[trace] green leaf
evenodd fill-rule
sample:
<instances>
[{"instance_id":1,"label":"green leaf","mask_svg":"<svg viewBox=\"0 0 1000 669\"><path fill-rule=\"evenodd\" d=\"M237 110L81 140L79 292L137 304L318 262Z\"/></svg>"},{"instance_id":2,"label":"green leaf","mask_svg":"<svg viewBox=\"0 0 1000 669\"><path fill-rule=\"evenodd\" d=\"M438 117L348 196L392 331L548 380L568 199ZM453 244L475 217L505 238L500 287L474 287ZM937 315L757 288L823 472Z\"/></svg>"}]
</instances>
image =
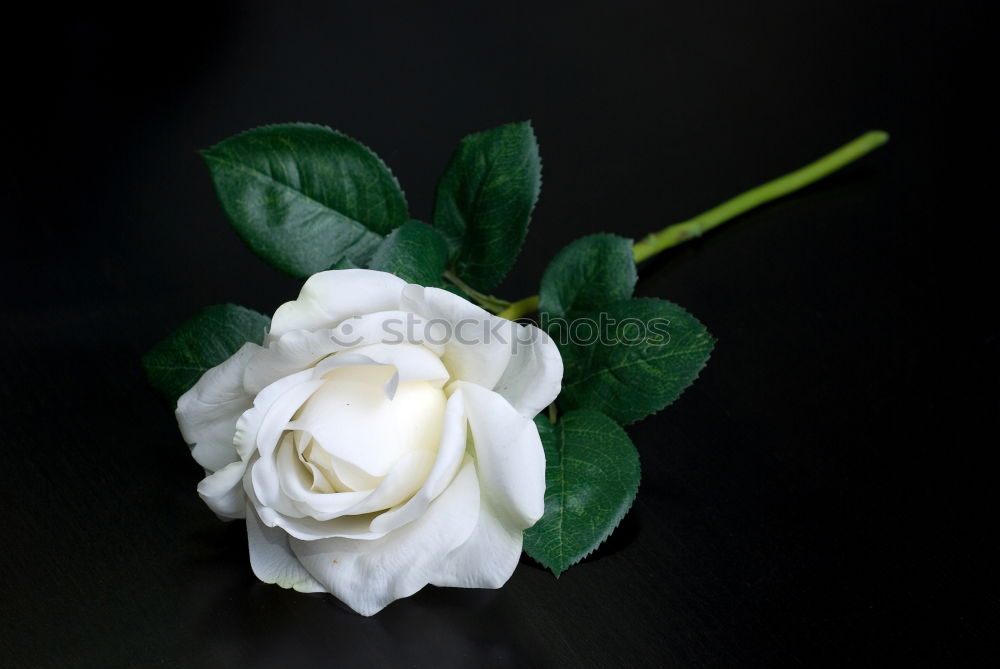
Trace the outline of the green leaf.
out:
<instances>
[{"instance_id":1,"label":"green leaf","mask_svg":"<svg viewBox=\"0 0 1000 669\"><path fill-rule=\"evenodd\" d=\"M633 503L640 481L640 465L637 451L625 431L609 417L596 411L581 410L567 413L553 427L544 415L535 418L546 456L546 485L544 515L535 525L524 532L524 550L557 576L593 551L612 533Z\"/></svg>"},{"instance_id":2,"label":"green leaf","mask_svg":"<svg viewBox=\"0 0 1000 669\"><path fill-rule=\"evenodd\" d=\"M306 124L284 124L260 127L229 138L202 153L224 209L239 235L255 253L277 268L301 279L327 268L343 257L359 265L365 265L384 236L400 225L408 218L406 200L393 174L373 152L355 140L326 127Z\"/></svg>"},{"instance_id":3,"label":"green leaf","mask_svg":"<svg viewBox=\"0 0 1000 669\"><path fill-rule=\"evenodd\" d=\"M152 348L142 359L142 364L151 385L173 405L180 396L194 385L205 371L225 361L247 342L261 343L270 324L270 318L250 309L226 303L205 308Z\"/></svg>"},{"instance_id":4,"label":"green leaf","mask_svg":"<svg viewBox=\"0 0 1000 669\"><path fill-rule=\"evenodd\" d=\"M369 265L370 269L385 271L394 274L406 281L426 286L435 286L441 283L441 279L448 262L448 248L443 238L433 227L419 221L410 220L392 232L376 251Z\"/></svg>"},{"instance_id":5,"label":"green leaf","mask_svg":"<svg viewBox=\"0 0 1000 669\"><path fill-rule=\"evenodd\" d=\"M460 142L439 183L436 196L433 223L448 242L456 274L476 290L488 291L495 287L509 271L525 239L532 211L539 194L541 182L541 166L536 138L528 121L506 125L467 136Z\"/></svg>"},{"instance_id":6,"label":"green leaf","mask_svg":"<svg viewBox=\"0 0 1000 669\"><path fill-rule=\"evenodd\" d=\"M669 405L693 382L709 358L715 341L703 325L678 305L655 298L631 299L609 305L600 312L590 312L571 321L568 327L550 328L550 333L559 345L565 366L563 386L557 404L564 410L583 408L601 411L623 425L638 420Z\"/></svg>"},{"instance_id":7,"label":"green leaf","mask_svg":"<svg viewBox=\"0 0 1000 669\"><path fill-rule=\"evenodd\" d=\"M636 265L633 258L632 240L609 234L596 234L576 240L561 251L548 266L541 281L539 311L553 318L561 318L573 311L596 309L606 304L630 298L637 280Z\"/></svg>"}]
</instances>

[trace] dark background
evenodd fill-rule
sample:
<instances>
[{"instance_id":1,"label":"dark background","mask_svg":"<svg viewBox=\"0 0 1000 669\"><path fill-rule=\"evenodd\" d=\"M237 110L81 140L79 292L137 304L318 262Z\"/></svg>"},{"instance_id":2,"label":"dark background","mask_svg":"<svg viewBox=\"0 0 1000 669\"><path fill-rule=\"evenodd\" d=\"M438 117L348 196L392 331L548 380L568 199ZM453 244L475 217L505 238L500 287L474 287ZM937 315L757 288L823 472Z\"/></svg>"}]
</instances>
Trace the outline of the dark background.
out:
<instances>
[{"instance_id":1,"label":"dark background","mask_svg":"<svg viewBox=\"0 0 1000 669\"><path fill-rule=\"evenodd\" d=\"M988 61L993 29L974 3L756 1L752 2L568 3L564 6L341 2L154 4L131 10L37 8L6 20L4 105L2 405L0 663L7 667L592 666L765 667L878 666L889 660L954 667L975 645L995 643L998 600L985 551L997 526L991 454L995 449L998 386L995 264L990 232L998 223L986 204L997 188L989 158L995 117L984 99L996 82ZM329 124L369 144L395 170L417 218L429 217L434 185L458 139L467 133L525 117L533 119L544 159L544 188L524 252L499 293L514 299L534 292L547 260L572 238L603 230L636 237L697 213L733 194L803 164L872 127L890 131L891 144L819 185L742 218L642 266L639 294L670 298L696 314L719 340L708 369L675 405L629 429L645 468L637 503L607 546L557 580L525 557L508 585L497 592L427 589L365 620L328 597L301 595L257 582L249 569L243 523L221 524L194 493L201 471L190 458L169 410L146 386L138 364L141 353L203 305L230 301L270 313L300 286L255 258L228 227L196 151L253 125L299 120Z\"/></svg>"}]
</instances>

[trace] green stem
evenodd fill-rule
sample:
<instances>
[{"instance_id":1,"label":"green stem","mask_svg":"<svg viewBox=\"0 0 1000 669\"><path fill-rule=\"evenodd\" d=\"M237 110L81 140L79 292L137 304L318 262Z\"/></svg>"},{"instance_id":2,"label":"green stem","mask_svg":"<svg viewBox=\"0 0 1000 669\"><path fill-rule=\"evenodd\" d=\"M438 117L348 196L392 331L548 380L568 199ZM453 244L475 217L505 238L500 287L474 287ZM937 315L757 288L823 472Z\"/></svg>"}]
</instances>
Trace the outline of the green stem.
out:
<instances>
[{"instance_id":1,"label":"green stem","mask_svg":"<svg viewBox=\"0 0 1000 669\"><path fill-rule=\"evenodd\" d=\"M512 303L505 309L497 314L500 317L510 320L514 320L527 315L537 310L539 302L539 295L533 295Z\"/></svg>"},{"instance_id":2,"label":"green stem","mask_svg":"<svg viewBox=\"0 0 1000 669\"><path fill-rule=\"evenodd\" d=\"M658 232L652 233L634 245L634 256L637 263L690 239L697 237L725 222L761 205L801 189L821 179L863 156L887 142L890 137L885 131L870 131L821 158L799 169L740 194L686 221L672 225Z\"/></svg>"},{"instance_id":3,"label":"green stem","mask_svg":"<svg viewBox=\"0 0 1000 669\"><path fill-rule=\"evenodd\" d=\"M511 307L511 302L494 296L485 294L477 291L457 277L451 270L446 270L442 276L476 301L482 307L496 314L498 314Z\"/></svg>"},{"instance_id":4,"label":"green stem","mask_svg":"<svg viewBox=\"0 0 1000 669\"><path fill-rule=\"evenodd\" d=\"M799 169L742 193L686 221L671 225L642 239L633 246L635 262L639 263L667 249L694 238L752 209L801 189L823 178L881 146L889 140L888 133L878 130L870 131L821 158ZM538 296L534 295L509 304L505 309L496 312L500 317L515 320L538 309Z\"/></svg>"}]
</instances>

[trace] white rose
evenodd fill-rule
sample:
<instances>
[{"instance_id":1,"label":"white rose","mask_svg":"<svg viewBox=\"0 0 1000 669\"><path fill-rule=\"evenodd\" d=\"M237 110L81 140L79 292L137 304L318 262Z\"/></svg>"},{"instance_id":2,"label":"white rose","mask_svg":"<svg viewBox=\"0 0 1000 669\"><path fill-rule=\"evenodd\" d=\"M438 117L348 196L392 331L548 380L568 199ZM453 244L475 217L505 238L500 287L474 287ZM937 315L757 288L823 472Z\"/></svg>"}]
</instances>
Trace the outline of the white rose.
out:
<instances>
[{"instance_id":1,"label":"white rose","mask_svg":"<svg viewBox=\"0 0 1000 669\"><path fill-rule=\"evenodd\" d=\"M512 574L522 549L522 531L535 523L543 513L545 459L533 417L557 397L564 367L554 343L536 328L500 319L448 291L409 284L390 274L366 270L341 270L318 273L306 282L298 298L277 309L264 345L246 344L223 364L209 370L178 402L176 415L183 435L207 474L197 488L204 501L222 518L246 518L251 566L260 580L304 592L329 592L365 616L428 585L498 589Z\"/></svg>"}]
</instances>

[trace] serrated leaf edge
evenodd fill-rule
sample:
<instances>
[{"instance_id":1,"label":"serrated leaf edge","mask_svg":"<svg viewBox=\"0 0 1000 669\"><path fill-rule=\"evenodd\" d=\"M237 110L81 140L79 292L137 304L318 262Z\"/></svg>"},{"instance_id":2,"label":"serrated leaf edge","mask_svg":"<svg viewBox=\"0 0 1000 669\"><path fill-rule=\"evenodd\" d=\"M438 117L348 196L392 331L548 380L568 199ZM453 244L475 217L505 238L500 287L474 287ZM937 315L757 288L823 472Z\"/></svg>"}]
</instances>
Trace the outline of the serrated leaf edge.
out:
<instances>
[{"instance_id":1,"label":"serrated leaf edge","mask_svg":"<svg viewBox=\"0 0 1000 669\"><path fill-rule=\"evenodd\" d=\"M675 403L688 389L692 387L706 367L713 353L718 339L710 333L706 325L683 306L664 298L652 297L633 297L626 301L650 301L665 302L682 310L705 329L703 334L711 341L711 347L703 362L695 371L689 383L682 388L676 397L663 406L633 420L622 422L608 416L622 427L628 426L657 414ZM589 379L594 375L582 380L578 380L568 384L564 382L560 394L567 385L577 385ZM585 407L576 407L571 410L590 410L605 413L597 409L592 409ZM590 310L582 313L588 313L594 310ZM609 303L609 306L618 303Z\"/></svg>"},{"instance_id":2,"label":"serrated leaf edge","mask_svg":"<svg viewBox=\"0 0 1000 669\"><path fill-rule=\"evenodd\" d=\"M528 556L553 573L554 577L558 579L560 575L592 554L611 536L634 505L641 484L642 472L642 460L639 452L631 438L621 425L617 423L614 419L600 411L592 409L576 409L575 412L599 414L619 427L625 435L628 442L635 453L638 470L637 482L631 491L629 502L614 521L612 526L583 554L577 557L560 568L549 561L525 551ZM562 501L560 505L560 529L562 526L562 517L565 506L565 485L562 492ZM562 456L562 445L565 441L560 438L560 456ZM557 429L562 423L557 423L552 429Z\"/></svg>"},{"instance_id":3,"label":"serrated leaf edge","mask_svg":"<svg viewBox=\"0 0 1000 669\"><path fill-rule=\"evenodd\" d=\"M204 159L208 154L219 146L227 142L259 130L285 128L289 127L306 128L325 130L356 143L364 149L376 159L391 177L401 195L409 218L409 205L405 192L396 176L388 165L373 149L363 142L350 135L329 126L310 122L294 121L295 122L271 123L246 129L219 141L207 149L199 149L196 153Z\"/></svg>"},{"instance_id":4,"label":"serrated leaf edge","mask_svg":"<svg viewBox=\"0 0 1000 669\"><path fill-rule=\"evenodd\" d=\"M634 240L628 237L605 231L585 235L573 240L568 244L558 251L546 267L544 271L540 283L540 287L545 281L545 275L556 259L566 251L573 245L583 240L595 237L612 237L625 240L634 245ZM545 314L553 318L567 318L574 313L592 311L594 309L571 309L555 314L544 309L541 301L542 295L539 290L540 301L539 306L539 314ZM638 275L632 286L632 292L634 292L638 279ZM634 298L630 297L629 299L649 299L647 298ZM618 300L607 303L612 304Z\"/></svg>"},{"instance_id":5,"label":"serrated leaf edge","mask_svg":"<svg viewBox=\"0 0 1000 669\"><path fill-rule=\"evenodd\" d=\"M523 249L532 226L534 214L541 196L544 179L544 162L541 154L539 142L532 122L530 118L523 121L516 121L470 133L462 138L446 165L445 173L453 160L458 154L464 144L471 136L485 132L497 130L504 127L525 124L530 131L538 159L538 178L537 191L527 215L528 221L523 234L517 245L511 262L505 269L497 284L503 281L516 264L518 258ZM499 265L482 263L467 263L466 266L481 267L491 267ZM484 287L475 285L469 281L470 286L479 290L492 290L495 286ZM457 270L460 263L457 256L452 261L451 265ZM432 211L436 210L436 203L437 193L433 204ZM432 214L430 224L434 226Z\"/></svg>"}]
</instances>

